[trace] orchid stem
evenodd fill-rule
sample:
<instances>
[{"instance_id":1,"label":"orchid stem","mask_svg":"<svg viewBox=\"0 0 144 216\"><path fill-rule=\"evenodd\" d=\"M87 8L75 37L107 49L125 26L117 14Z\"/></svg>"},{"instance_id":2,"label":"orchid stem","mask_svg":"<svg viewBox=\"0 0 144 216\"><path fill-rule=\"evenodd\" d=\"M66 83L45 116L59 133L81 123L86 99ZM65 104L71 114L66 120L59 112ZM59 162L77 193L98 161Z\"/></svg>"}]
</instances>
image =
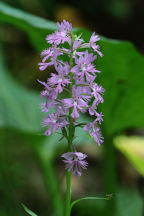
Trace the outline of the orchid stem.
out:
<instances>
[{"instance_id":1,"label":"orchid stem","mask_svg":"<svg viewBox=\"0 0 144 216\"><path fill-rule=\"evenodd\" d=\"M71 173L67 168L66 175L66 203L65 212L65 216L70 216L71 212ZM68 151L71 152L72 150L73 133L73 123L71 115L72 111L72 108L70 108L69 111L69 130L68 147ZM70 64L70 69L72 68L73 62L73 43L72 41L71 47ZM70 85L70 97L72 97L72 82ZM70 75L72 79L72 74L70 74Z\"/></svg>"},{"instance_id":2,"label":"orchid stem","mask_svg":"<svg viewBox=\"0 0 144 216\"><path fill-rule=\"evenodd\" d=\"M66 205L65 212L65 216L70 216L71 210L71 171L70 173L67 169L66 174L67 187L66 190L67 190L66 193Z\"/></svg>"},{"instance_id":3,"label":"orchid stem","mask_svg":"<svg viewBox=\"0 0 144 216\"><path fill-rule=\"evenodd\" d=\"M71 210L71 173L67 168L66 175L66 205L65 212L65 216L70 216ZM68 151L72 151L72 129L73 131L72 127L71 122L70 120L69 131L69 138L68 147Z\"/></svg>"}]
</instances>

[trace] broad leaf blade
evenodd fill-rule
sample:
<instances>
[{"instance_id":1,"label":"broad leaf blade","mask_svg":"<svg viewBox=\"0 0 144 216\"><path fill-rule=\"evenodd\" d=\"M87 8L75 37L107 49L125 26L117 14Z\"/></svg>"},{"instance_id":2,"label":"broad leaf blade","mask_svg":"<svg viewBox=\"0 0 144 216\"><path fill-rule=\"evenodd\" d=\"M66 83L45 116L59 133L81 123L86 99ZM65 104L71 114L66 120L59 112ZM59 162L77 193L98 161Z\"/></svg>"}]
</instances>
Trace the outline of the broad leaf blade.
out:
<instances>
[{"instance_id":1,"label":"broad leaf blade","mask_svg":"<svg viewBox=\"0 0 144 216\"><path fill-rule=\"evenodd\" d=\"M144 72L143 74L144 66L144 56L141 55L131 43L127 42L120 42L114 43L108 40L102 43L104 48L103 51L104 55L103 59L102 74L101 80L106 91L104 97L105 101L102 106L103 112L105 116L104 121L105 119L105 128L109 133L113 134L119 131L124 130L128 128L136 128L144 126L144 117L143 113L144 107L144 100L142 100L144 89L143 81L144 79Z\"/></svg>"},{"instance_id":2,"label":"broad leaf blade","mask_svg":"<svg viewBox=\"0 0 144 216\"><path fill-rule=\"evenodd\" d=\"M41 113L39 105L40 101L39 95L32 91L30 91L21 86L17 83L15 82L11 76L7 71L7 69L5 65L4 56L2 49L2 47L0 47L0 102L1 100L0 107L0 126L7 127L17 128L17 129L29 132L36 133L41 130L40 124L42 117L42 113Z\"/></svg>"},{"instance_id":3,"label":"broad leaf blade","mask_svg":"<svg viewBox=\"0 0 144 216\"><path fill-rule=\"evenodd\" d=\"M0 2L0 22L7 23L19 28L20 29L27 33L32 44L39 50L40 50L47 46L46 42L44 40L47 34L51 33L56 30L56 25L54 22L46 20L46 19L35 16L21 10L11 7L8 5L4 3Z\"/></svg>"}]
</instances>

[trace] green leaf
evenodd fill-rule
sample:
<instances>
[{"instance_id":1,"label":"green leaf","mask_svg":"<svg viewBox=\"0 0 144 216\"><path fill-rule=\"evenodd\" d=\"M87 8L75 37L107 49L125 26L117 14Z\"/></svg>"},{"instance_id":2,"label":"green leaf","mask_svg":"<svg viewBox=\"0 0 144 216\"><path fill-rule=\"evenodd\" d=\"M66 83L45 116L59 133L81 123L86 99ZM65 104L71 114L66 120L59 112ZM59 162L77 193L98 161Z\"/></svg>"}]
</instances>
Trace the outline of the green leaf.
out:
<instances>
[{"instance_id":1,"label":"green leaf","mask_svg":"<svg viewBox=\"0 0 144 216\"><path fill-rule=\"evenodd\" d=\"M119 136L114 139L114 143L117 149L125 155L125 156L137 170L143 177L144 175L144 139L143 137L133 136L128 137L126 136Z\"/></svg>"},{"instance_id":2,"label":"green leaf","mask_svg":"<svg viewBox=\"0 0 144 216\"><path fill-rule=\"evenodd\" d=\"M120 131L130 128L138 128L144 126L144 117L143 113L144 107L144 100L142 100L144 89L143 81L144 79L144 56L141 55L131 43L127 42L114 42L110 40L108 41L102 42L103 52L104 54L103 63L101 63L102 75L102 81L103 85L106 90L104 98L106 100L102 106L103 112L105 116L104 121L105 119L105 128L109 134L114 134Z\"/></svg>"},{"instance_id":3,"label":"green leaf","mask_svg":"<svg viewBox=\"0 0 144 216\"><path fill-rule=\"evenodd\" d=\"M27 34L29 37L31 43L39 50L40 50L47 46L46 41L44 40L47 34L51 33L56 30L56 25L54 22L46 20L46 19L35 16L21 10L11 7L8 5L4 3L0 2L0 22L7 23L19 28L20 29L27 33Z\"/></svg>"},{"instance_id":4,"label":"green leaf","mask_svg":"<svg viewBox=\"0 0 144 216\"><path fill-rule=\"evenodd\" d=\"M0 107L0 126L3 127L10 127L24 131L28 132L37 133L41 130L40 124L42 117L42 115L40 111L39 102L39 95L33 91L31 91L31 92L20 85L14 81L10 74L7 71L7 69L5 65L4 56L1 45L0 48L0 102L1 100Z\"/></svg>"},{"instance_id":5,"label":"green leaf","mask_svg":"<svg viewBox=\"0 0 144 216\"><path fill-rule=\"evenodd\" d=\"M28 208L28 207L23 204L22 205L22 206L27 213L32 216L39 216L33 212L29 209Z\"/></svg>"},{"instance_id":6,"label":"green leaf","mask_svg":"<svg viewBox=\"0 0 144 216\"><path fill-rule=\"evenodd\" d=\"M85 200L109 200L109 198L107 197L102 198L100 197L85 197L81 198L72 202L71 205L71 210L73 206L79 202Z\"/></svg>"},{"instance_id":7,"label":"green leaf","mask_svg":"<svg viewBox=\"0 0 144 216\"><path fill-rule=\"evenodd\" d=\"M143 208L143 202L137 190L136 189L120 188L119 187L119 191L116 193L115 197L116 195L116 214L114 215L119 216L142 216Z\"/></svg>"}]
</instances>

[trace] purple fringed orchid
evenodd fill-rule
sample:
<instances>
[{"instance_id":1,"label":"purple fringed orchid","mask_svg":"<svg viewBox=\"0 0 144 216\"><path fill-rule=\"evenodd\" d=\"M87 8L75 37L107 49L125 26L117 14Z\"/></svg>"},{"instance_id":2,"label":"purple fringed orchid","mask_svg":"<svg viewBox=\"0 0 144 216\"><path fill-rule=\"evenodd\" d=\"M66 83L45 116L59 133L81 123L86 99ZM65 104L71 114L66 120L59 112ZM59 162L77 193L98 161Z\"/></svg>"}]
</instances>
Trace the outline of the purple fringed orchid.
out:
<instances>
[{"instance_id":1,"label":"purple fringed orchid","mask_svg":"<svg viewBox=\"0 0 144 216\"><path fill-rule=\"evenodd\" d=\"M87 169L88 164L86 160L84 159L88 156L87 155L80 152L69 152L62 154L61 158L62 157L64 158L63 162L67 165L65 165L66 170L67 168L69 172L72 171L73 173L73 175L81 176L82 174L82 169Z\"/></svg>"},{"instance_id":2,"label":"purple fringed orchid","mask_svg":"<svg viewBox=\"0 0 144 216\"><path fill-rule=\"evenodd\" d=\"M42 123L42 127L48 127L45 133L46 137L57 131L61 130L63 136L70 142L70 135L72 140L74 139L74 132L77 126L84 125L83 129L89 133L91 137L93 137L96 143L100 146L103 142L103 138L100 132L100 128L98 126L103 120L103 114L96 111L99 104L104 102L103 98L104 90L102 86L96 83L96 79L100 71L96 69L95 62L97 58L97 53L101 58L103 55L100 51L100 47L96 43L101 39L94 32L87 43L81 38L81 35L74 35L72 32L72 24L64 20L61 24L57 22L58 30L52 34L51 34L46 37L47 42L52 46L41 52L42 61L39 65L40 70L43 71L49 66L53 65L55 72L51 73L46 83L38 80L45 88L41 93L41 97L42 101L41 106L42 112L47 113L47 115ZM80 176L81 174L81 168L86 169L88 163L84 160L87 156L79 152L69 152L62 155L65 159L66 167L69 171L73 171L74 174ZM80 113L87 113L96 119L89 123L84 123L78 122ZM70 133L71 127L73 131L72 130L71 136ZM73 150L73 144L70 149ZM53 111L49 111L51 107Z\"/></svg>"}]
</instances>

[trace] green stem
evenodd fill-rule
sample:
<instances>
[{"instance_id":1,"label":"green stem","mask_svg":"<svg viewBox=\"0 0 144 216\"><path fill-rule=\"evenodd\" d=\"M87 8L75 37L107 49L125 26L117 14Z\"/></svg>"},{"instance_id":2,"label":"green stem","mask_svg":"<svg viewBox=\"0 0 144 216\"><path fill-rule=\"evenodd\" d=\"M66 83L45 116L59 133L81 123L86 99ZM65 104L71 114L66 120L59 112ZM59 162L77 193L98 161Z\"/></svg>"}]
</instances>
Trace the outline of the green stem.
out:
<instances>
[{"instance_id":1,"label":"green stem","mask_svg":"<svg viewBox=\"0 0 144 216\"><path fill-rule=\"evenodd\" d=\"M67 168L66 175L66 205L65 212L65 216L70 216L71 208L71 173ZM68 150L69 152L72 151L72 138L73 140L72 133L73 127L70 116L69 117L69 123L70 121L69 130L69 135Z\"/></svg>"},{"instance_id":2,"label":"green stem","mask_svg":"<svg viewBox=\"0 0 144 216\"><path fill-rule=\"evenodd\" d=\"M65 216L70 216L71 212L71 172L67 171L69 170L67 168L66 175L66 201ZM73 123L71 115L72 111L72 108L70 108L69 111L69 129L68 146L68 152L71 152L72 150L73 133ZM73 44L72 42L71 48L70 65L70 69L72 68L73 62ZM70 96L72 99L72 75L70 71L71 82L70 87Z\"/></svg>"},{"instance_id":3,"label":"green stem","mask_svg":"<svg viewBox=\"0 0 144 216\"><path fill-rule=\"evenodd\" d=\"M105 142L104 143L104 177L105 193L108 194L115 194L116 190L117 181L116 170L116 164L115 151L113 143L113 137L106 133L106 131L104 131ZM108 201L106 204L106 210L107 216L114 216L115 214L115 210L116 206L115 199L111 199L109 203Z\"/></svg>"},{"instance_id":4,"label":"green stem","mask_svg":"<svg viewBox=\"0 0 144 216\"><path fill-rule=\"evenodd\" d=\"M71 171L70 173L67 169L66 174L67 187L66 190L66 205L65 212L65 216L70 216L71 208Z\"/></svg>"}]
</instances>

